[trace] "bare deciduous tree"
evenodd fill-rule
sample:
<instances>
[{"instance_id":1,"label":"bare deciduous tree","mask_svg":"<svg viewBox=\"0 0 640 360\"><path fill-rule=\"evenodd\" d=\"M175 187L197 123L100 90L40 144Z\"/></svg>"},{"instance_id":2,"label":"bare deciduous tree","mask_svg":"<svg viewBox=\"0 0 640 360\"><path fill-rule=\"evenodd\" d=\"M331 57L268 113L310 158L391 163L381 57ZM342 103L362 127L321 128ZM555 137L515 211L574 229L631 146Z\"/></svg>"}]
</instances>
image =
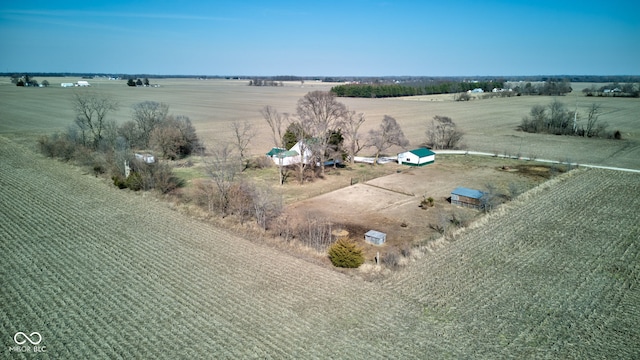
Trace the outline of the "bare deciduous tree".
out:
<instances>
[{"instance_id":1,"label":"bare deciduous tree","mask_svg":"<svg viewBox=\"0 0 640 360\"><path fill-rule=\"evenodd\" d=\"M376 165L380 154L394 145L405 148L409 145L409 141L408 141L396 120L392 116L385 115L378 129L374 130L375 129L370 130L368 141L376 150L374 163Z\"/></svg>"},{"instance_id":2,"label":"bare deciduous tree","mask_svg":"<svg viewBox=\"0 0 640 360\"><path fill-rule=\"evenodd\" d=\"M426 129L427 143L432 149L454 149L458 147L463 136L463 132L459 130L456 125L450 117L435 115L429 127Z\"/></svg>"},{"instance_id":3,"label":"bare deciduous tree","mask_svg":"<svg viewBox=\"0 0 640 360\"><path fill-rule=\"evenodd\" d=\"M231 125L231 127L234 137L234 144L239 154L240 160L242 164L244 171L249 166L249 162L247 156L247 151L249 147L250 142L256 134L256 132L248 121L244 121L242 124L238 121L234 121Z\"/></svg>"},{"instance_id":4,"label":"bare deciduous tree","mask_svg":"<svg viewBox=\"0 0 640 360\"><path fill-rule=\"evenodd\" d=\"M268 229L269 223L280 216L283 210L283 205L282 196L267 188L260 187L254 189L253 198L254 213L257 224L264 230Z\"/></svg>"},{"instance_id":5,"label":"bare deciduous tree","mask_svg":"<svg viewBox=\"0 0 640 360\"><path fill-rule=\"evenodd\" d=\"M339 129L348 111L345 105L336 100L335 96L332 92L314 91L308 93L298 101L297 110L297 114L303 127L309 133L315 138L314 145L314 151L320 162L322 175L324 175L324 164L326 160L330 132Z\"/></svg>"},{"instance_id":6,"label":"bare deciduous tree","mask_svg":"<svg viewBox=\"0 0 640 360\"><path fill-rule=\"evenodd\" d=\"M599 126L597 125L600 109L600 104L592 103L588 111L587 116L587 126L585 132L585 136L590 137L599 136L606 126L601 124Z\"/></svg>"},{"instance_id":7,"label":"bare deciduous tree","mask_svg":"<svg viewBox=\"0 0 640 360\"><path fill-rule=\"evenodd\" d=\"M212 155L207 158L203 158L207 174L211 177L216 188L218 197L218 203L219 209L223 217L227 215L229 210L231 190L237 175L240 171L238 158L233 152L231 144L218 143L212 150Z\"/></svg>"},{"instance_id":8,"label":"bare deciduous tree","mask_svg":"<svg viewBox=\"0 0 640 360\"><path fill-rule=\"evenodd\" d=\"M106 118L109 113L118 109L118 103L114 100L107 96L96 92L86 92L76 92L73 97L73 108L76 115L75 122L81 130L84 145L91 145L95 150L103 139L103 134L106 124Z\"/></svg>"},{"instance_id":9,"label":"bare deciduous tree","mask_svg":"<svg viewBox=\"0 0 640 360\"><path fill-rule=\"evenodd\" d=\"M365 117L363 113L356 114L355 111L348 111L346 114L344 124L344 130L343 134L347 143L347 151L352 165L355 161L354 158L361 150L368 146L367 139L362 136L359 132L360 127L365 121Z\"/></svg>"},{"instance_id":10,"label":"bare deciduous tree","mask_svg":"<svg viewBox=\"0 0 640 360\"><path fill-rule=\"evenodd\" d=\"M270 106L265 106L260 112L265 120L268 124L272 132L274 146L279 148L283 148L283 125L286 119L286 118L277 111L274 107Z\"/></svg>"},{"instance_id":11,"label":"bare deciduous tree","mask_svg":"<svg viewBox=\"0 0 640 360\"><path fill-rule=\"evenodd\" d=\"M192 125L190 119L186 116L169 116L163 121L154 127L149 137L149 146L162 153L162 157L173 160L189 155L196 151L200 145L195 129Z\"/></svg>"},{"instance_id":12,"label":"bare deciduous tree","mask_svg":"<svg viewBox=\"0 0 640 360\"><path fill-rule=\"evenodd\" d=\"M297 123L293 123L287 128L294 136L299 146L298 150L299 154L299 161L294 165L297 169L299 183L303 185L305 178L304 173L308 166L313 166L313 159L306 159L306 154L311 148L308 141L307 137L308 135L303 127Z\"/></svg>"},{"instance_id":13,"label":"bare deciduous tree","mask_svg":"<svg viewBox=\"0 0 640 360\"><path fill-rule=\"evenodd\" d=\"M265 106L260 112L265 120L268 124L272 132L273 139L273 143L276 148L284 148L283 141L283 124L288 121L288 115L281 115L274 107L270 106ZM285 177L284 169L281 162L278 164L279 172L279 184L283 186Z\"/></svg>"},{"instance_id":14,"label":"bare deciduous tree","mask_svg":"<svg viewBox=\"0 0 640 360\"><path fill-rule=\"evenodd\" d=\"M147 148L149 144L150 135L154 128L162 123L168 117L169 106L166 104L153 101L143 101L145 102L138 103L133 106L133 111L132 116L137 125L139 133L138 136L140 143L135 145Z\"/></svg>"}]
</instances>

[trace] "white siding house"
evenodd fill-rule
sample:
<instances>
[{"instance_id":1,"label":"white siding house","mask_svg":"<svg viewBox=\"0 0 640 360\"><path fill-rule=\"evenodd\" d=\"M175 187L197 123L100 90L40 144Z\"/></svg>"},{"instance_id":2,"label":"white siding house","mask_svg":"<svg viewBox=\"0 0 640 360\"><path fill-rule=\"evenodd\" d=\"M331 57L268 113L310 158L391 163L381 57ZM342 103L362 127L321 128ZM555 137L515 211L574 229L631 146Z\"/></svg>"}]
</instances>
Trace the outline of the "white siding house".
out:
<instances>
[{"instance_id":1,"label":"white siding house","mask_svg":"<svg viewBox=\"0 0 640 360\"><path fill-rule=\"evenodd\" d=\"M434 163L435 159L435 153L425 148L416 149L401 153L399 153L397 158L398 164L402 164L414 166L423 166L429 164Z\"/></svg>"},{"instance_id":2,"label":"white siding house","mask_svg":"<svg viewBox=\"0 0 640 360\"><path fill-rule=\"evenodd\" d=\"M294 151L298 153L298 154L302 154L302 162L305 164L309 164L313 156L312 152L308 143L307 144L308 140L304 140L296 143L289 151ZM298 158L298 162L300 161Z\"/></svg>"},{"instance_id":3,"label":"white siding house","mask_svg":"<svg viewBox=\"0 0 640 360\"><path fill-rule=\"evenodd\" d=\"M282 151L275 154L271 156L272 159L275 164L281 166L287 166L296 164L300 163L300 156L298 152L290 150L288 151Z\"/></svg>"}]
</instances>

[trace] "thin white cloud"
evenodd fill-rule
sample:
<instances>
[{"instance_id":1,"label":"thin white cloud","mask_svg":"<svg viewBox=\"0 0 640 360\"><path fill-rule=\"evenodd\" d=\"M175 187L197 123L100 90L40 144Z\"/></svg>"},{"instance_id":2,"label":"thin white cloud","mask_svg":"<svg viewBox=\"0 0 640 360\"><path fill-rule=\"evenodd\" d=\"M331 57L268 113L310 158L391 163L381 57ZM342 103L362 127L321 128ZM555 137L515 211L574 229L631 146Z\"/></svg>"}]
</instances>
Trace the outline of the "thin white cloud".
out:
<instances>
[{"instance_id":1,"label":"thin white cloud","mask_svg":"<svg viewBox=\"0 0 640 360\"><path fill-rule=\"evenodd\" d=\"M115 12L78 11L74 10L6 10L0 10L0 14L14 15L31 16L60 17L95 17L118 18L140 18L159 19L182 20L224 21L235 21L239 19L223 17L182 14L145 13Z\"/></svg>"}]
</instances>

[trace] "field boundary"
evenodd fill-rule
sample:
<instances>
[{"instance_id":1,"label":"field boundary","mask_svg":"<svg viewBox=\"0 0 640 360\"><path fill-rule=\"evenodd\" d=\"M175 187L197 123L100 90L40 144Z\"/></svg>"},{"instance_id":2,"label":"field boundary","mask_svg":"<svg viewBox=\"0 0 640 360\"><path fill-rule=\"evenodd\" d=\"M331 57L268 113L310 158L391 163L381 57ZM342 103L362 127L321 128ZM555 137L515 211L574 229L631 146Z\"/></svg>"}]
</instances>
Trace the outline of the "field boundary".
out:
<instances>
[{"instance_id":1,"label":"field boundary","mask_svg":"<svg viewBox=\"0 0 640 360\"><path fill-rule=\"evenodd\" d=\"M368 182L364 182L363 184L369 186L383 190L411 197L415 197L416 195L412 193L403 192L399 190L396 190L380 186L372 184Z\"/></svg>"},{"instance_id":2,"label":"field boundary","mask_svg":"<svg viewBox=\"0 0 640 360\"><path fill-rule=\"evenodd\" d=\"M582 164L574 162L569 162L553 160L524 157L520 156L520 157L494 153L473 151L461 150L431 150L438 155L468 155L489 156L494 157L538 162L581 167L601 169L636 173L640 173L640 169L635 169L605 166L589 164Z\"/></svg>"}]
</instances>

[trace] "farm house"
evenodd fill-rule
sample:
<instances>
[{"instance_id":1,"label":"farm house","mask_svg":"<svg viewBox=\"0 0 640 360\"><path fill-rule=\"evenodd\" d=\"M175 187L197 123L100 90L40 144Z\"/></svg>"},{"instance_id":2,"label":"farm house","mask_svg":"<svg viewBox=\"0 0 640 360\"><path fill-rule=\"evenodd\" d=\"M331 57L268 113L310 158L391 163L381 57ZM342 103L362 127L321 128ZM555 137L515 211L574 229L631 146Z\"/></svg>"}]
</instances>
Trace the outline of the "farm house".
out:
<instances>
[{"instance_id":1,"label":"farm house","mask_svg":"<svg viewBox=\"0 0 640 360\"><path fill-rule=\"evenodd\" d=\"M398 164L404 164L412 166L423 166L429 164L434 163L435 159L435 153L425 148L420 148L397 154L399 155L397 157Z\"/></svg>"},{"instance_id":2,"label":"farm house","mask_svg":"<svg viewBox=\"0 0 640 360\"><path fill-rule=\"evenodd\" d=\"M309 146L306 143L304 147L300 141L292 147L288 151L282 148L273 147L266 155L271 158L276 165L280 165L285 166L297 164L303 161L306 165L312 157L312 153ZM301 160L300 153L305 153ZM303 152L301 148L305 148Z\"/></svg>"},{"instance_id":3,"label":"farm house","mask_svg":"<svg viewBox=\"0 0 640 360\"><path fill-rule=\"evenodd\" d=\"M270 157L276 165L287 166L296 164L300 162L300 156L298 152L293 150L283 151L278 152Z\"/></svg>"},{"instance_id":4,"label":"farm house","mask_svg":"<svg viewBox=\"0 0 640 360\"><path fill-rule=\"evenodd\" d=\"M372 244L377 245L382 245L386 240L386 234L375 230L370 230L364 235L365 237L365 241Z\"/></svg>"},{"instance_id":5,"label":"farm house","mask_svg":"<svg viewBox=\"0 0 640 360\"><path fill-rule=\"evenodd\" d=\"M451 203L455 205L477 209L480 209L482 206L482 202L481 200L484 195L484 192L478 190L462 187L458 187L451 192Z\"/></svg>"}]
</instances>

